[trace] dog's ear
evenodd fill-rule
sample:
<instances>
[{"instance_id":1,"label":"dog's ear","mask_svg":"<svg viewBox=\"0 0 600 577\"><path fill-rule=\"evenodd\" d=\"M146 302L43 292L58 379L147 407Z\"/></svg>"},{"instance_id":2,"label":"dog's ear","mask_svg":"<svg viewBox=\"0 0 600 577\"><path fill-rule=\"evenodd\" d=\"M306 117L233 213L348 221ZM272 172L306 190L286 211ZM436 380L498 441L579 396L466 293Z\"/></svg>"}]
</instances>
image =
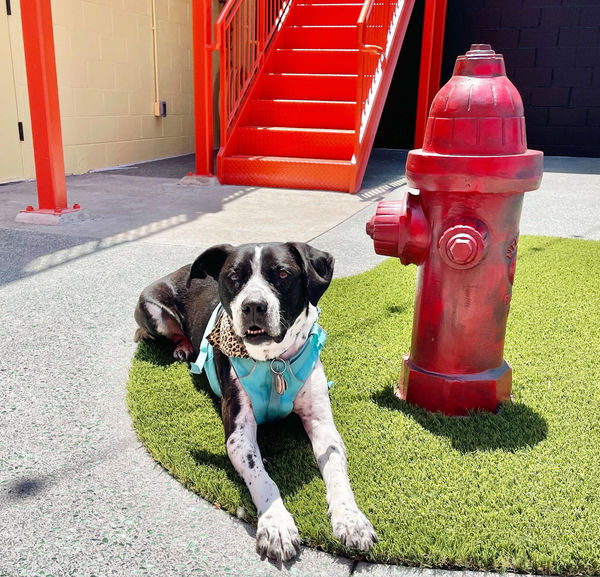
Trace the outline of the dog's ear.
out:
<instances>
[{"instance_id":1,"label":"dog's ear","mask_svg":"<svg viewBox=\"0 0 600 577\"><path fill-rule=\"evenodd\" d=\"M227 258L234 248L231 244L223 244L211 247L197 257L191 267L187 283L188 289L193 278L204 278L209 275L217 280L221 270Z\"/></svg>"},{"instance_id":2,"label":"dog's ear","mask_svg":"<svg viewBox=\"0 0 600 577\"><path fill-rule=\"evenodd\" d=\"M290 250L294 255L305 273L308 298L310 303L315 307L329 285L333 276L334 262L334 257L329 253L316 249L305 243L287 243Z\"/></svg>"}]
</instances>

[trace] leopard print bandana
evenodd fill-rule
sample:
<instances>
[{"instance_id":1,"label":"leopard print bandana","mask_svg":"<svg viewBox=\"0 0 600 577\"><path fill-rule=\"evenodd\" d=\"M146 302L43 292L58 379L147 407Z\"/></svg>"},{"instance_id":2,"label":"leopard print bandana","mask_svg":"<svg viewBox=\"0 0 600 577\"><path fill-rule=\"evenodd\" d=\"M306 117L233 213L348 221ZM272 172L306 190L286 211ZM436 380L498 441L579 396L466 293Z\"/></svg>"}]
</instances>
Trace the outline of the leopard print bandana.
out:
<instances>
[{"instance_id":1,"label":"leopard print bandana","mask_svg":"<svg viewBox=\"0 0 600 577\"><path fill-rule=\"evenodd\" d=\"M231 318L222 310L216 320L214 328L207 337L208 342L213 346L217 348L227 356L231 357L246 358L251 358L241 340L234 331Z\"/></svg>"}]
</instances>

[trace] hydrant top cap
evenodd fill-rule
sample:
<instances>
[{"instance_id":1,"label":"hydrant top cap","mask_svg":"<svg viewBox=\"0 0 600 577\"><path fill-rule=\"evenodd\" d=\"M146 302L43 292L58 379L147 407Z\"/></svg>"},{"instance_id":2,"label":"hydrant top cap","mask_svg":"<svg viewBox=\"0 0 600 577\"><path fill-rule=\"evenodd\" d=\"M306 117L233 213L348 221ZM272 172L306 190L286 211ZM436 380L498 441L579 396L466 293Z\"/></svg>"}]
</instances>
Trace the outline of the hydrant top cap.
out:
<instances>
[{"instance_id":1,"label":"hydrant top cap","mask_svg":"<svg viewBox=\"0 0 600 577\"><path fill-rule=\"evenodd\" d=\"M464 55L458 56L454 68L453 75L458 76L502 76L506 75L504 60L502 54L496 54L489 44L473 44L468 52Z\"/></svg>"},{"instance_id":2,"label":"hydrant top cap","mask_svg":"<svg viewBox=\"0 0 600 577\"><path fill-rule=\"evenodd\" d=\"M423 145L423 152L454 156L459 155L496 155L523 154L527 148L522 99L515 87L506 76L503 56L494 52L489 45L474 45L468 53L457 58L453 76L437 93L430 108Z\"/></svg>"}]
</instances>

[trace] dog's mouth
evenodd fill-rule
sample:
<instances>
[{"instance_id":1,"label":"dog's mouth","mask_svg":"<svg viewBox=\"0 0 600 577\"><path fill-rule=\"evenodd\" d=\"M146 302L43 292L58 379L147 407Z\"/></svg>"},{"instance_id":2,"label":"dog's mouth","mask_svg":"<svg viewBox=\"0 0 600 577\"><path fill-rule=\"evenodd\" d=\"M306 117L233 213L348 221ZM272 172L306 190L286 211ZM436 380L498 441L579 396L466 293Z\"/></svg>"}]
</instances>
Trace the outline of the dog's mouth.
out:
<instances>
[{"instance_id":1,"label":"dog's mouth","mask_svg":"<svg viewBox=\"0 0 600 577\"><path fill-rule=\"evenodd\" d=\"M245 341L251 344L261 344L268 341L272 341L272 337L262 328L258 326L254 325L248 328L244 336Z\"/></svg>"}]
</instances>

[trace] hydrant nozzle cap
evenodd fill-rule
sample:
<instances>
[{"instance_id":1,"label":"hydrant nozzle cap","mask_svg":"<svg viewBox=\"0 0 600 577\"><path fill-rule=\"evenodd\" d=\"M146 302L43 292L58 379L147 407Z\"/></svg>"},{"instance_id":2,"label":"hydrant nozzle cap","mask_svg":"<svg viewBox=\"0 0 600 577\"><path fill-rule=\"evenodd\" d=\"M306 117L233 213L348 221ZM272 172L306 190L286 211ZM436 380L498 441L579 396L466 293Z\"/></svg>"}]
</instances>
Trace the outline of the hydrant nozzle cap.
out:
<instances>
[{"instance_id":1,"label":"hydrant nozzle cap","mask_svg":"<svg viewBox=\"0 0 600 577\"><path fill-rule=\"evenodd\" d=\"M370 221L367 221L366 226L366 234L372 238L374 238L375 230L375 217L372 217Z\"/></svg>"}]
</instances>

